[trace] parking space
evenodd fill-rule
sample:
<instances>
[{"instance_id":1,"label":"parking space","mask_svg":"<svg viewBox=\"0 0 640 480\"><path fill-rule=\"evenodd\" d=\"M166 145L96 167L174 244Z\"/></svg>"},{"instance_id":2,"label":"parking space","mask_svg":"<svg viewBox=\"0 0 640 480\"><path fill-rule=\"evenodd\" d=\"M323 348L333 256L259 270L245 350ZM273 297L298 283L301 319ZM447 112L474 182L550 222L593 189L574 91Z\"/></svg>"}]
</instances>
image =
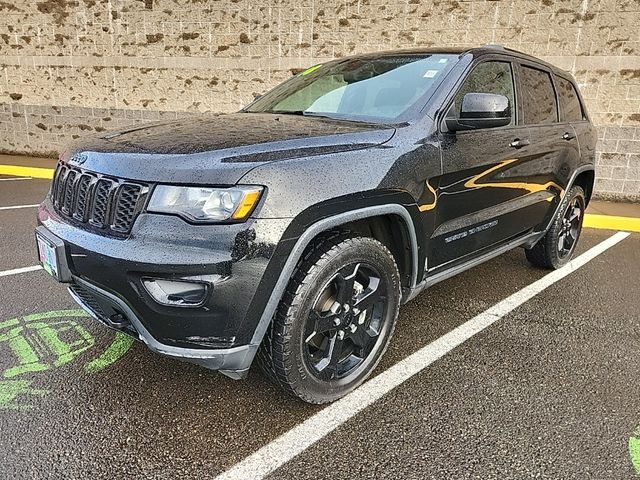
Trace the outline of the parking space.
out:
<instances>
[{"instance_id":1,"label":"parking space","mask_svg":"<svg viewBox=\"0 0 640 480\"><path fill-rule=\"evenodd\" d=\"M634 476L627 449L630 434L640 421L637 403L640 393L637 376L640 366L638 353L640 303L635 289L623 288L628 278L637 278L640 261L640 237L628 239L524 304L513 312L398 388L274 474L272 478L329 478L332 472L349 470L358 458L357 471L362 478L605 478L625 479ZM589 239L602 237L589 231ZM308 468L317 465L313 472Z\"/></svg>"},{"instance_id":2,"label":"parking space","mask_svg":"<svg viewBox=\"0 0 640 480\"><path fill-rule=\"evenodd\" d=\"M343 478L501 478L505 477L576 478L629 478L634 474L628 441L640 423L638 371L640 301L637 284L640 266L640 234L633 234L527 301L390 392L270 474L272 478ZM306 404L282 394L254 369L246 381L234 381L210 371L153 354L143 346L98 325L79 310L62 285L53 282L43 270L0 277L0 448L5 458L0 467L2 478L61 477L69 478L137 476L151 478L210 478L220 474L324 409ZM513 294L545 276L549 272L529 267L521 250L513 251L431 288L401 310L396 336L377 372L383 372ZM35 265L35 208L0 210L0 271ZM50 184L44 179L0 182L0 207L37 204ZM584 230L578 255L611 237L612 231Z\"/></svg>"},{"instance_id":3,"label":"parking space","mask_svg":"<svg viewBox=\"0 0 640 480\"><path fill-rule=\"evenodd\" d=\"M3 250L7 251L0 258L0 270L8 270L34 264L34 257L35 239L33 232L36 222L36 209L34 208L16 210L0 211L1 219L3 227L2 230Z\"/></svg>"},{"instance_id":4,"label":"parking space","mask_svg":"<svg viewBox=\"0 0 640 480\"><path fill-rule=\"evenodd\" d=\"M52 181L44 179L31 179L11 182L6 182L2 183L2 188L0 188L0 207L12 207L37 204L44 197Z\"/></svg>"},{"instance_id":5,"label":"parking space","mask_svg":"<svg viewBox=\"0 0 640 480\"><path fill-rule=\"evenodd\" d=\"M28 180L32 179L32 177L24 176L12 176L0 174L0 182L5 181L21 181Z\"/></svg>"}]
</instances>

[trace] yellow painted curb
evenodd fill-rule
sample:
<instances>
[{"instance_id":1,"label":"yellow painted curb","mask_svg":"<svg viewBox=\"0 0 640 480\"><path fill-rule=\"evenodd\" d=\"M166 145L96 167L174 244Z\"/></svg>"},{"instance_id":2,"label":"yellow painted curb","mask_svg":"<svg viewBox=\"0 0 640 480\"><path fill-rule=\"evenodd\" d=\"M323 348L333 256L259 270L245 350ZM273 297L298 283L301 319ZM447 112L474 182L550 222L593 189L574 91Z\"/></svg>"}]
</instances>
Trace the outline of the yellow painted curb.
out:
<instances>
[{"instance_id":1,"label":"yellow painted curb","mask_svg":"<svg viewBox=\"0 0 640 480\"><path fill-rule=\"evenodd\" d=\"M618 230L630 232L640 232L640 218L613 216L608 215L586 214L584 219L583 226L587 228Z\"/></svg>"},{"instance_id":2,"label":"yellow painted curb","mask_svg":"<svg viewBox=\"0 0 640 480\"><path fill-rule=\"evenodd\" d=\"M53 179L54 170L52 169L35 167L29 167L9 165L0 165L0 174L5 175L36 178L49 179Z\"/></svg>"}]
</instances>

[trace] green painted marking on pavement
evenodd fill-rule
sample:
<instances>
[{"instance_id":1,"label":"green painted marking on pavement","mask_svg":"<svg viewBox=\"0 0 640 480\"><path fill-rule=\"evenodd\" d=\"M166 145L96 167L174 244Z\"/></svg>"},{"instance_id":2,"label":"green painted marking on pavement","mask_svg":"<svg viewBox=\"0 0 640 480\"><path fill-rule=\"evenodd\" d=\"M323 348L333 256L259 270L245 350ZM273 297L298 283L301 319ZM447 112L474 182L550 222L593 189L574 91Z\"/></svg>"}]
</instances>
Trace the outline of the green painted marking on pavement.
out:
<instances>
[{"instance_id":1,"label":"green painted marking on pavement","mask_svg":"<svg viewBox=\"0 0 640 480\"><path fill-rule=\"evenodd\" d=\"M18 325L19 323L18 319L11 319L6 321L0 322L0 330L13 326Z\"/></svg>"},{"instance_id":2,"label":"green painted marking on pavement","mask_svg":"<svg viewBox=\"0 0 640 480\"><path fill-rule=\"evenodd\" d=\"M35 320L40 320L52 318L65 317L82 317L89 318L89 316L84 310L80 309L69 309L65 310L58 310L39 313L32 314L22 317L25 322L29 322ZM17 321L19 319L12 319Z\"/></svg>"},{"instance_id":3,"label":"green painted marking on pavement","mask_svg":"<svg viewBox=\"0 0 640 480\"><path fill-rule=\"evenodd\" d=\"M0 408L15 410L26 410L31 408L31 406L14 402L19 395L32 395L43 396L50 392L42 389L35 389L30 387L32 382L28 380L0 380Z\"/></svg>"},{"instance_id":4,"label":"green painted marking on pavement","mask_svg":"<svg viewBox=\"0 0 640 480\"><path fill-rule=\"evenodd\" d=\"M633 436L630 437L628 446L632 464L637 474L640 475L640 428L636 430Z\"/></svg>"},{"instance_id":5,"label":"green painted marking on pavement","mask_svg":"<svg viewBox=\"0 0 640 480\"><path fill-rule=\"evenodd\" d=\"M82 309L70 309L37 313L11 319L0 322L0 359L14 361L0 369L0 409L25 410L34 406L19 402L19 398L48 395L49 391L32 387L33 375L68 365L90 351L95 345L95 338L75 318L84 318L89 317ZM99 372L111 366L127 352L133 343L133 339L117 331L111 344L99 356L84 362L84 370L91 374Z\"/></svg>"},{"instance_id":6,"label":"green painted marking on pavement","mask_svg":"<svg viewBox=\"0 0 640 480\"><path fill-rule=\"evenodd\" d=\"M110 366L118 360L127 352L134 342L133 338L120 332L117 332L113 343L105 350L101 356L84 365L85 371L91 373L96 373Z\"/></svg>"}]
</instances>

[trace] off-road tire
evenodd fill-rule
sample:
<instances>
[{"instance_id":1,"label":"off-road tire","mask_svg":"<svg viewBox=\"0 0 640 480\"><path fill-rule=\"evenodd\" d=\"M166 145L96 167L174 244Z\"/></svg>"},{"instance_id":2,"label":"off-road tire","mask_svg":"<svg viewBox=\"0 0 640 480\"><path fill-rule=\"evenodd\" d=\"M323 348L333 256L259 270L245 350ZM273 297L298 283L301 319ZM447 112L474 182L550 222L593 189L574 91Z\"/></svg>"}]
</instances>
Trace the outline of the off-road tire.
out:
<instances>
[{"instance_id":1,"label":"off-road tire","mask_svg":"<svg viewBox=\"0 0 640 480\"><path fill-rule=\"evenodd\" d=\"M530 249L525 250L527 260L534 266L549 269L558 269L570 261L575 251L575 245L578 242L582 227L586 202L584 191L580 186L573 186L567 193L563 199L559 207L550 227L545 235ZM568 209L577 200L582 208L578 226L577 237L570 252L565 256L561 258L558 245L564 219Z\"/></svg>"},{"instance_id":2,"label":"off-road tire","mask_svg":"<svg viewBox=\"0 0 640 480\"><path fill-rule=\"evenodd\" d=\"M320 404L333 401L347 394L361 384L373 371L386 350L394 331L400 303L401 294L400 275L393 255L383 244L373 238L356 236L350 233L332 232L314 241L296 267L257 355L257 361L269 379L288 393L309 403ZM375 266L384 277L388 286L385 318L389 325L376 343L376 351L372 351L366 369L340 381L321 381L313 375L303 358L303 326L315 301L328 278L340 268L355 262L367 262Z\"/></svg>"}]
</instances>

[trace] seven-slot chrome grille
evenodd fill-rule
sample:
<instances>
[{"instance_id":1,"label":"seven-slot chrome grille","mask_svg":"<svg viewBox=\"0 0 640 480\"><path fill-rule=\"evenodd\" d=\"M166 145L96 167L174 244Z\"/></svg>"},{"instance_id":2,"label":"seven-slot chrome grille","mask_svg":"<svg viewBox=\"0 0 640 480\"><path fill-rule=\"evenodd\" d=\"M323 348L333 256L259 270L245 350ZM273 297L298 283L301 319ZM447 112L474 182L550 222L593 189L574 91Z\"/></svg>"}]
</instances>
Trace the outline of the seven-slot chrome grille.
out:
<instances>
[{"instance_id":1,"label":"seven-slot chrome grille","mask_svg":"<svg viewBox=\"0 0 640 480\"><path fill-rule=\"evenodd\" d=\"M136 217L142 208L149 189L147 185L104 176L60 163L57 168L54 176L51 193L51 197L55 210L61 215L87 225L113 234L122 236L129 233Z\"/></svg>"}]
</instances>

